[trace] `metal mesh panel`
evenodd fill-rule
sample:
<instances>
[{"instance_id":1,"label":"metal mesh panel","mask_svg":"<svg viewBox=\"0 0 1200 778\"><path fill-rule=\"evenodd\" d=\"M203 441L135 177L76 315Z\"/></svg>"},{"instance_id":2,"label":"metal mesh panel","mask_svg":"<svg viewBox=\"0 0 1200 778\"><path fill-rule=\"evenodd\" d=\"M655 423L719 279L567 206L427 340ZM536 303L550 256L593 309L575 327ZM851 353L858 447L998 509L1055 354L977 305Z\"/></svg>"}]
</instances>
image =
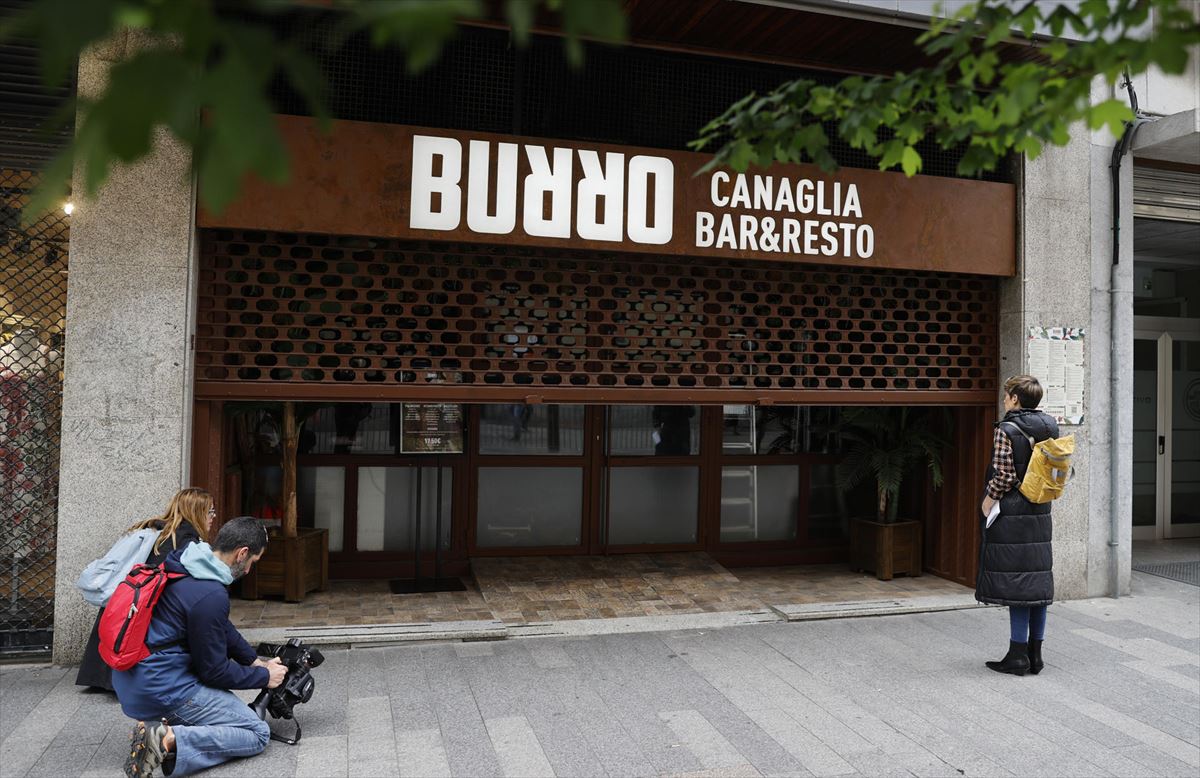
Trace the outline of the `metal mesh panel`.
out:
<instances>
[{"instance_id":1,"label":"metal mesh panel","mask_svg":"<svg viewBox=\"0 0 1200 778\"><path fill-rule=\"evenodd\" d=\"M403 52L395 48L375 49L360 35L339 47L332 44L331 26L275 19L283 34L296 39L320 61L330 86L330 107L335 118L684 150L704 125L750 91L765 92L800 74L826 84L838 81L836 73L802 71L791 67L634 47L587 46L585 67L574 69L566 63L560 39L534 36L526 50L513 47L506 31L462 27L433 66L416 76L406 73ZM924 161L923 174L956 177L955 168L966 147L945 151L929 140L917 145ZM875 169L876 161L839 140L832 124L827 126L832 156L845 167ZM304 116L305 101L281 80L272 87L278 112ZM981 177L986 181L1011 181L1008 164Z\"/></svg>"},{"instance_id":2,"label":"metal mesh panel","mask_svg":"<svg viewBox=\"0 0 1200 778\"><path fill-rule=\"evenodd\" d=\"M25 228L20 223L20 212L36 174L0 168L0 599L0 651L48 647L53 616L62 376L62 356L67 283L68 219L60 210Z\"/></svg>"},{"instance_id":3,"label":"metal mesh panel","mask_svg":"<svg viewBox=\"0 0 1200 778\"><path fill-rule=\"evenodd\" d=\"M995 391L997 367L997 288L995 279L963 275L666 258L252 231L210 230L203 232L197 348L197 381L301 385L383 386L574 387L617 399L621 393L643 389L716 390Z\"/></svg>"}]
</instances>

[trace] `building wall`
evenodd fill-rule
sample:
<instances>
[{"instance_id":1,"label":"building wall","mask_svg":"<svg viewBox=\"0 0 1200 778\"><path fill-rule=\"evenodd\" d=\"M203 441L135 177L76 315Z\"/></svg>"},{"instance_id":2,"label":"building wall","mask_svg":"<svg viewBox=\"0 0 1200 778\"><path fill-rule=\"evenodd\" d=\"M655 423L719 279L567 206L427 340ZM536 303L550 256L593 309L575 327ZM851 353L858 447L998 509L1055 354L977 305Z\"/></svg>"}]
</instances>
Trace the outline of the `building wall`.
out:
<instances>
[{"instance_id":1,"label":"building wall","mask_svg":"<svg viewBox=\"0 0 1200 778\"><path fill-rule=\"evenodd\" d=\"M132 521L162 512L166 498L180 488L187 463L190 373L188 344L191 300L191 244L194 220L187 151L164 136L159 138L154 154L134 166L116 170L96 199L80 199L72 219L67 315L68 346L65 366L53 660L62 664L78 661L96 613L73 588L83 566L103 553ZM135 43L121 38L80 58L78 92L82 98L100 91L109 69ZM82 181L77 177L75 191L82 191Z\"/></svg>"},{"instance_id":2,"label":"building wall","mask_svg":"<svg viewBox=\"0 0 1200 778\"><path fill-rule=\"evenodd\" d=\"M1021 247L1018 276L1001 284L1001 366L1006 376L1028 371L1026 340L1029 327L1086 327L1085 355L1088 378L1083 425L1062 427L1062 433L1076 436L1075 477L1065 496L1054 504L1054 555L1057 598L1074 599L1110 593L1114 549L1109 546L1110 449L1111 417L1109 412L1110 350L1110 264L1108 160L1112 143L1095 142L1084 126L1077 126L1067 147L1049 147L1036 161L1024 160L1018 231ZM1114 550L1128 586L1129 542L1127 527ZM1117 288L1131 289L1131 265L1121 268L1124 280ZM1120 497L1129 504L1128 477L1124 477ZM1127 461L1117 463L1117 468L1128 470ZM1122 237L1131 246L1131 231ZM1131 181L1129 169L1124 170L1124 180Z\"/></svg>"}]
</instances>

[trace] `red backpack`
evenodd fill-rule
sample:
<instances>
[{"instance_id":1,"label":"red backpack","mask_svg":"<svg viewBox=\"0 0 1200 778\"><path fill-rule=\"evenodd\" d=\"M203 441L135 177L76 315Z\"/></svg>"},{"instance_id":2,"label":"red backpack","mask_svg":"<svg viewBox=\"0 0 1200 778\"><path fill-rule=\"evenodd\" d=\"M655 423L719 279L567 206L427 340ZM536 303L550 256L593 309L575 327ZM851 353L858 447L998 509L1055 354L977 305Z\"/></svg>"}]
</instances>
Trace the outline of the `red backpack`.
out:
<instances>
[{"instance_id":1,"label":"red backpack","mask_svg":"<svg viewBox=\"0 0 1200 778\"><path fill-rule=\"evenodd\" d=\"M99 625L99 652L102 659L114 670L127 670L152 653L145 641L154 608L167 584L176 579L185 577L186 573L168 573L163 566L154 567L139 564L134 566L124 580L117 587L107 603Z\"/></svg>"}]
</instances>

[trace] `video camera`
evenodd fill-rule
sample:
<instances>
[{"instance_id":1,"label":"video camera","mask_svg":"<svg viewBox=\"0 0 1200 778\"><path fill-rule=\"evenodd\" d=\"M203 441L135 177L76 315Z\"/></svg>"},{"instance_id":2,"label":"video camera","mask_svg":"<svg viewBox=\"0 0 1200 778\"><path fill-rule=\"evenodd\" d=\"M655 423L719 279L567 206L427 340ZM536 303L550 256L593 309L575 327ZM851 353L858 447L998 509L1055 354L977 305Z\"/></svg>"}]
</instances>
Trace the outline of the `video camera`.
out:
<instances>
[{"instance_id":1,"label":"video camera","mask_svg":"<svg viewBox=\"0 0 1200 778\"><path fill-rule=\"evenodd\" d=\"M287 669L283 683L273 689L263 689L250 705L258 717L265 721L268 712L273 718L293 719L293 708L298 703L307 703L311 698L316 685L310 671L324 662L324 658L319 650L305 646L298 638L292 638L285 645L260 643L255 651L258 655L266 657L277 657ZM294 737L286 738L272 733L270 738L293 746L302 738L301 728L297 720Z\"/></svg>"}]
</instances>

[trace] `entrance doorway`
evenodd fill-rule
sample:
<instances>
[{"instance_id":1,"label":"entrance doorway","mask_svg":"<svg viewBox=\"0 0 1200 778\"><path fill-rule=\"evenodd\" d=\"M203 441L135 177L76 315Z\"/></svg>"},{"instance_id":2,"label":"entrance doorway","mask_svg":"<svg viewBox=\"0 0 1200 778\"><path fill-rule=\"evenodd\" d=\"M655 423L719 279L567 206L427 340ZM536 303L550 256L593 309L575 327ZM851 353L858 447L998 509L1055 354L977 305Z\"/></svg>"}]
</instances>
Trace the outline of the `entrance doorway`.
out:
<instances>
[{"instance_id":1,"label":"entrance doorway","mask_svg":"<svg viewBox=\"0 0 1200 778\"><path fill-rule=\"evenodd\" d=\"M1134 423L1133 537L1136 541L1200 536L1200 325L1181 320L1158 320L1148 317L1137 317L1134 346Z\"/></svg>"},{"instance_id":2,"label":"entrance doorway","mask_svg":"<svg viewBox=\"0 0 1200 778\"><path fill-rule=\"evenodd\" d=\"M1134 224L1134 296L1133 537L1136 541L1200 536L1200 302L1200 225L1194 213L1159 209L1152 219L1139 215Z\"/></svg>"},{"instance_id":3,"label":"entrance doorway","mask_svg":"<svg viewBox=\"0 0 1200 778\"><path fill-rule=\"evenodd\" d=\"M474 560L516 557L702 552L728 567L833 563L846 559L849 520L874 513L872 489L840 490L835 477L842 450L832 430L842 411L838 406L722 404L699 405L496 403L452 405L462 433L455 453L429 453L405 444L405 404L385 402L306 402L296 406L304 421L296 445L298 526L328 530L330 578L387 579L467 575ZM232 401L198 405L197 426L210 434L198 437L196 482L214 489L223 516L247 514L278 522L283 514L279 403ZM981 406L954 409L953 444L944 461L945 485L936 492L914 472L900 509L924 523L926 570L955 581L971 581L977 552L977 482L984 469L994 409Z\"/></svg>"}]
</instances>

